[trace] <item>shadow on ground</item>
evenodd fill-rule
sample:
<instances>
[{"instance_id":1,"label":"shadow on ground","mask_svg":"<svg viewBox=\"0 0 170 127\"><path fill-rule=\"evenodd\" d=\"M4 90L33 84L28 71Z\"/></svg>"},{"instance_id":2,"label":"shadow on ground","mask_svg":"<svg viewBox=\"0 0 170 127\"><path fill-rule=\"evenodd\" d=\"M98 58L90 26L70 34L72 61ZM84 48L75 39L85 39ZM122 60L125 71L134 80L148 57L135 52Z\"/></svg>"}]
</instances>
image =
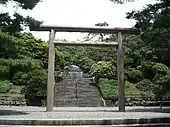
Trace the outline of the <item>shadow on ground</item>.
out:
<instances>
[{"instance_id":1,"label":"shadow on ground","mask_svg":"<svg viewBox=\"0 0 170 127\"><path fill-rule=\"evenodd\" d=\"M0 116L11 115L24 115L28 114L28 113L20 111L8 110L0 110Z\"/></svg>"},{"instance_id":2,"label":"shadow on ground","mask_svg":"<svg viewBox=\"0 0 170 127\"><path fill-rule=\"evenodd\" d=\"M127 112L149 112L164 113L170 113L170 107L163 107L162 109L159 107L152 107L138 108L132 108L134 107L130 108L131 109L127 108L126 111ZM58 110L54 110L54 112L119 112L118 109L112 110L111 108L110 110L100 109L98 110L97 108L94 110L85 109L81 110L82 109L78 110L80 109L76 110L77 109L73 110L75 109L71 109L65 110L67 109L61 110L62 109Z\"/></svg>"},{"instance_id":3,"label":"shadow on ground","mask_svg":"<svg viewBox=\"0 0 170 127\"><path fill-rule=\"evenodd\" d=\"M148 107L145 109L146 108L142 109L136 109L128 110L128 112L151 112L164 113L170 113L170 108L162 108L162 109L158 107L159 108L150 108Z\"/></svg>"}]
</instances>

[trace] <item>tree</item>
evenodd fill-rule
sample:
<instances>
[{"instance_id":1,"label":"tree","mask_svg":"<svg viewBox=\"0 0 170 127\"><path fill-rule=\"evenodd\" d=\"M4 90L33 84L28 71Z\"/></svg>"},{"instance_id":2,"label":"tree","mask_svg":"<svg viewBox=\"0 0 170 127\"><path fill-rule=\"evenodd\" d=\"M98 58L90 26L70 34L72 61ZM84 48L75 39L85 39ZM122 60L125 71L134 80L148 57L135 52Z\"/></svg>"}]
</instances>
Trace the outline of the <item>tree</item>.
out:
<instances>
[{"instance_id":1,"label":"tree","mask_svg":"<svg viewBox=\"0 0 170 127\"><path fill-rule=\"evenodd\" d=\"M163 63L166 65L170 66L169 58L170 50L170 27L169 23L170 19L170 4L169 0L161 0L155 4L150 4L145 7L142 11L133 11L129 13L127 13L127 18L134 19L137 21L135 27L140 28L141 28L142 32L142 36L141 37L143 41L144 41L146 46L152 47L152 51L154 55L154 61L156 62Z\"/></svg>"},{"instance_id":2,"label":"tree","mask_svg":"<svg viewBox=\"0 0 170 127\"><path fill-rule=\"evenodd\" d=\"M136 0L109 0L117 4L123 4L129 2L134 2Z\"/></svg>"},{"instance_id":3,"label":"tree","mask_svg":"<svg viewBox=\"0 0 170 127\"><path fill-rule=\"evenodd\" d=\"M13 35L11 35L7 33L0 32L0 58L9 59L9 58L16 59L28 59L28 57L33 59L40 60L43 64L43 68L47 69L48 61L48 43L39 39L35 38L31 33L16 33ZM64 61L63 54L56 49L56 61L57 61L56 65L57 69L59 66L62 67L64 66Z\"/></svg>"},{"instance_id":4,"label":"tree","mask_svg":"<svg viewBox=\"0 0 170 127\"><path fill-rule=\"evenodd\" d=\"M20 7L24 9L33 9L37 4L38 3L42 0L12 0L14 2L18 4L19 6ZM7 4L10 0L0 0L0 4L4 5Z\"/></svg>"},{"instance_id":5,"label":"tree","mask_svg":"<svg viewBox=\"0 0 170 127\"><path fill-rule=\"evenodd\" d=\"M150 52L152 56L149 61L155 62L156 65L152 65L150 69L146 69L153 73L147 73L151 75L149 79L154 81L153 82L157 85L157 88L155 88L156 93L157 92L156 96L157 95L161 94L159 99L161 99L163 94L164 94L165 84L161 83L162 79L162 77L166 76L168 72L167 73L168 68L170 65L170 61L169 57L170 53L170 23L169 25L170 19L170 1L168 0L159 0L159 2L152 4L147 5L142 11L133 11L129 13L127 13L127 18L130 19L134 19L137 21L135 26L136 28L140 28L142 31L141 39L142 39L145 45L145 46L150 47ZM163 66L165 65L168 66L168 67ZM144 71L144 75L146 74Z\"/></svg>"},{"instance_id":6,"label":"tree","mask_svg":"<svg viewBox=\"0 0 170 127\"><path fill-rule=\"evenodd\" d=\"M15 32L19 32L23 30L23 27L21 26L28 26L39 25L43 22L38 21L31 17L27 16L28 17L23 17L23 16L15 12L12 17L11 17L9 13L8 12L6 13L0 13L0 30L4 32L15 33ZM21 9L25 9L25 10L29 9L33 9L40 1L41 0L13 0L11 1L17 4L15 5L18 5ZM2 5L6 5L11 0L0 0L0 4Z\"/></svg>"},{"instance_id":7,"label":"tree","mask_svg":"<svg viewBox=\"0 0 170 127\"><path fill-rule=\"evenodd\" d=\"M17 58L19 56L20 52L19 45L21 45L21 43L16 37L12 36L10 36L10 35L6 33L0 32L0 58L6 58L4 59L13 58Z\"/></svg>"}]
</instances>

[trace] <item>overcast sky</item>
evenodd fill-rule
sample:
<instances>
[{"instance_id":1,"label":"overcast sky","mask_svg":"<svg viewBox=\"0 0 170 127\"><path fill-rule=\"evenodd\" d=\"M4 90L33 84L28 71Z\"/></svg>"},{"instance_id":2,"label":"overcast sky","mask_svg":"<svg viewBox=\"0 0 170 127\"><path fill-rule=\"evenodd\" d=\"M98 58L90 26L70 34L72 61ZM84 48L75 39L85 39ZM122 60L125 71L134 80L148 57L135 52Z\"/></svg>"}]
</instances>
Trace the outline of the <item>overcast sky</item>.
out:
<instances>
[{"instance_id":1,"label":"overcast sky","mask_svg":"<svg viewBox=\"0 0 170 127\"><path fill-rule=\"evenodd\" d=\"M22 13L24 15L29 15L33 17L38 20L43 20L45 25L55 25L84 26L82 27L89 26L94 26L94 24L103 22L107 22L108 23L110 27L132 27L135 23L135 21L126 19L126 12L129 12L134 9L136 10L140 10L147 4L153 3L156 1L154 0L136 0L135 2L131 3L126 3L122 5L118 5L113 3L108 0L43 0L43 2L39 3L33 10L29 11L22 11L18 9L18 12ZM73 33L67 34L69 33L57 33L56 35L56 39L62 39L73 40L80 39L85 35L83 34ZM45 32L32 32L35 36L44 40L48 40L49 35ZM0 7L0 11L3 12L8 11L12 12L12 11L17 9L15 7L14 9L12 4L8 4L7 8L3 7Z\"/></svg>"}]
</instances>

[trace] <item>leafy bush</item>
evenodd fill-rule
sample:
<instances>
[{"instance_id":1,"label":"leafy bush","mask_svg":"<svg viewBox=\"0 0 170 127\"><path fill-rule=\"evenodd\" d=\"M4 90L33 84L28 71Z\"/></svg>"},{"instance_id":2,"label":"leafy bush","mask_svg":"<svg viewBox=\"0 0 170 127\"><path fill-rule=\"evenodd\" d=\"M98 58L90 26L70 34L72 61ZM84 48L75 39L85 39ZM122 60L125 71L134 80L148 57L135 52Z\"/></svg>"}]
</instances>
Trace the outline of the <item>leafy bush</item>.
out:
<instances>
[{"instance_id":1,"label":"leafy bush","mask_svg":"<svg viewBox=\"0 0 170 127\"><path fill-rule=\"evenodd\" d=\"M104 78L113 79L115 76L116 78L117 73L116 68L112 63L111 61L108 62L104 61L100 61L98 62L94 64L93 64L90 71L93 76L95 76L95 77L97 81L97 83L100 78Z\"/></svg>"},{"instance_id":2,"label":"leafy bush","mask_svg":"<svg viewBox=\"0 0 170 127\"><path fill-rule=\"evenodd\" d=\"M0 65L0 77L1 81L3 79L9 79L9 71L8 66Z\"/></svg>"},{"instance_id":3,"label":"leafy bush","mask_svg":"<svg viewBox=\"0 0 170 127\"><path fill-rule=\"evenodd\" d=\"M11 63L13 59L8 59L0 58L0 65L5 66L7 66Z\"/></svg>"},{"instance_id":4,"label":"leafy bush","mask_svg":"<svg viewBox=\"0 0 170 127\"><path fill-rule=\"evenodd\" d=\"M153 92L154 88L155 85L149 80L147 79L145 79L143 80L136 84L138 85L136 86L138 90L139 89L141 91L141 95L143 98L143 99L147 100L152 98L153 100L154 96L155 96Z\"/></svg>"},{"instance_id":5,"label":"leafy bush","mask_svg":"<svg viewBox=\"0 0 170 127\"><path fill-rule=\"evenodd\" d=\"M0 58L7 58L5 59L12 58L16 58L19 54L19 50L18 46L20 43L19 39L15 38L15 37L8 34L9 33L0 32Z\"/></svg>"},{"instance_id":6,"label":"leafy bush","mask_svg":"<svg viewBox=\"0 0 170 127\"><path fill-rule=\"evenodd\" d=\"M137 83L137 88L142 91L145 91L152 90L154 85L150 80L146 79L143 80Z\"/></svg>"},{"instance_id":7,"label":"leafy bush","mask_svg":"<svg viewBox=\"0 0 170 127\"><path fill-rule=\"evenodd\" d=\"M31 98L40 97L44 97L46 96L47 78L47 72L43 69L36 69L32 71L30 71L25 77L26 82L25 80L25 82L26 84L24 88L22 89L22 93L23 93L27 96L25 97Z\"/></svg>"},{"instance_id":8,"label":"leafy bush","mask_svg":"<svg viewBox=\"0 0 170 127\"><path fill-rule=\"evenodd\" d=\"M21 86L26 84L26 80L27 74L23 72L19 71L16 73L15 73L12 79L13 85L17 85Z\"/></svg>"},{"instance_id":9,"label":"leafy bush","mask_svg":"<svg viewBox=\"0 0 170 127\"><path fill-rule=\"evenodd\" d=\"M143 73L139 70L135 69L131 69L127 71L127 80L132 83L136 83L142 80L143 78Z\"/></svg>"},{"instance_id":10,"label":"leafy bush","mask_svg":"<svg viewBox=\"0 0 170 127\"><path fill-rule=\"evenodd\" d=\"M153 62L143 62L141 65L141 71L143 72L145 80L146 79L152 80L153 79L155 75L152 67L156 64Z\"/></svg>"},{"instance_id":11,"label":"leafy bush","mask_svg":"<svg viewBox=\"0 0 170 127\"><path fill-rule=\"evenodd\" d=\"M159 63L157 63L152 67L154 74L159 73L160 73L164 75L168 74L169 69L168 68L166 65Z\"/></svg>"},{"instance_id":12,"label":"leafy bush","mask_svg":"<svg viewBox=\"0 0 170 127\"><path fill-rule=\"evenodd\" d=\"M1 79L0 81L0 93L5 93L9 91L12 87L12 83L10 81L6 80L2 81Z\"/></svg>"},{"instance_id":13,"label":"leafy bush","mask_svg":"<svg viewBox=\"0 0 170 127\"><path fill-rule=\"evenodd\" d=\"M82 69L84 73L89 73L91 67L94 63L94 61L93 60L88 58L89 57L84 57L86 58L83 58L78 61L78 66L79 64L80 69Z\"/></svg>"},{"instance_id":14,"label":"leafy bush","mask_svg":"<svg viewBox=\"0 0 170 127\"><path fill-rule=\"evenodd\" d=\"M28 72L35 69L42 68L42 64L41 61L36 60L29 58L25 59L18 59L12 60L12 61L9 66L9 71L11 78L15 75L14 74L18 72L19 71L24 72Z\"/></svg>"},{"instance_id":15,"label":"leafy bush","mask_svg":"<svg viewBox=\"0 0 170 127\"><path fill-rule=\"evenodd\" d=\"M165 94L166 96L166 93L170 92L170 75L165 75L167 76L157 74L154 79L154 85L155 83L154 87L153 92L155 95L155 97L156 99L161 101L163 98Z\"/></svg>"},{"instance_id":16,"label":"leafy bush","mask_svg":"<svg viewBox=\"0 0 170 127\"><path fill-rule=\"evenodd\" d=\"M5 74L5 76L10 78L11 81L15 73L17 73L19 71L24 72L28 72L35 69L40 68L42 68L42 64L40 60L36 60L31 58L26 57L25 59L0 59L0 77L3 73L4 76Z\"/></svg>"},{"instance_id":17,"label":"leafy bush","mask_svg":"<svg viewBox=\"0 0 170 127\"><path fill-rule=\"evenodd\" d=\"M103 98L108 99L116 99L117 97L117 89L118 91L117 85L117 81L115 80L109 80L104 78L100 78L102 79L99 79L99 86L101 93L103 97Z\"/></svg>"},{"instance_id":18,"label":"leafy bush","mask_svg":"<svg viewBox=\"0 0 170 127\"><path fill-rule=\"evenodd\" d=\"M128 97L134 96L132 97L136 96L140 96L140 91L136 88L136 84L131 83L128 81L126 81L125 84L125 95Z\"/></svg>"}]
</instances>

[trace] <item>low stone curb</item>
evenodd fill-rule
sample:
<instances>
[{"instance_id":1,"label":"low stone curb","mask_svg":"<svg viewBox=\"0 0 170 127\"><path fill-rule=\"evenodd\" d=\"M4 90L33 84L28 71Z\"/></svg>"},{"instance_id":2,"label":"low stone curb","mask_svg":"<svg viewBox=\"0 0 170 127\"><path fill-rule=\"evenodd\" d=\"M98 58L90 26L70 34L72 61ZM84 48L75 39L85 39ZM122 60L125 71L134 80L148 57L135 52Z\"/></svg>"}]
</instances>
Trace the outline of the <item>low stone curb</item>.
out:
<instances>
[{"instance_id":1,"label":"low stone curb","mask_svg":"<svg viewBox=\"0 0 170 127\"><path fill-rule=\"evenodd\" d=\"M137 124L148 124L165 123L170 123L170 117L167 117L163 118L148 118L132 119L113 119L109 120L105 119L97 120L66 120L68 119L64 120L50 119L43 119L39 120L37 119L31 120L32 119L24 120L0 120L0 125L57 125L59 126L64 125L62 126L71 125L117 125Z\"/></svg>"}]
</instances>

